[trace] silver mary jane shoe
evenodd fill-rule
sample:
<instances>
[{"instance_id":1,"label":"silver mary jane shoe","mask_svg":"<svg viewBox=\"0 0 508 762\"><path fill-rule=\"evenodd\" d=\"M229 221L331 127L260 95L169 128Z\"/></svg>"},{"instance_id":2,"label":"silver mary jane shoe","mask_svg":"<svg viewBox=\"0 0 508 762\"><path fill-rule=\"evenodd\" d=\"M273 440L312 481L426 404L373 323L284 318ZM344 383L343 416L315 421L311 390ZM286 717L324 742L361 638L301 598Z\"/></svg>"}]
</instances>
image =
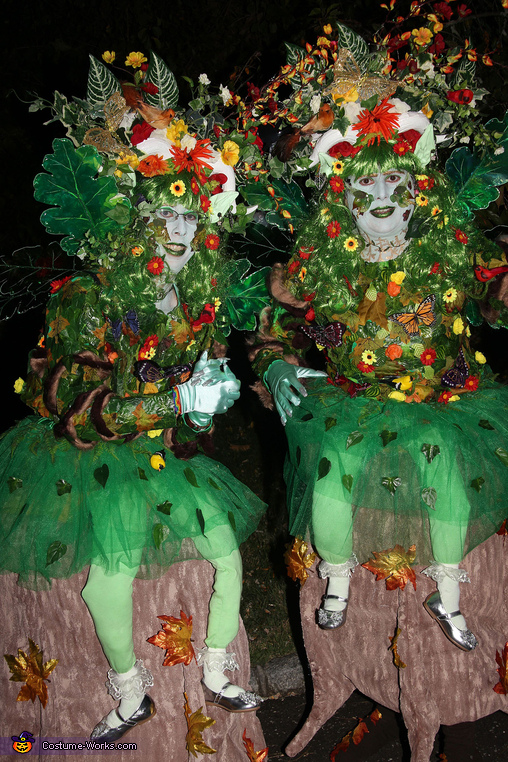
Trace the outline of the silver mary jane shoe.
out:
<instances>
[{"instance_id":1,"label":"silver mary jane shoe","mask_svg":"<svg viewBox=\"0 0 508 762\"><path fill-rule=\"evenodd\" d=\"M442 603L438 590L428 596L423 604L424 608L434 620L438 623L448 640L463 651L469 652L475 649L478 644L476 637L469 629L461 630L451 622L451 619L461 613L459 610L448 614Z\"/></svg>"},{"instance_id":2,"label":"silver mary jane shoe","mask_svg":"<svg viewBox=\"0 0 508 762\"><path fill-rule=\"evenodd\" d=\"M242 690L238 696L234 697L230 697L223 695L224 691L232 684L228 681L223 686L219 692L215 692L208 688L203 683L203 689L207 706L217 706L231 713L237 713L253 711L259 708L263 700L260 696L252 692Z\"/></svg>"},{"instance_id":3,"label":"silver mary jane shoe","mask_svg":"<svg viewBox=\"0 0 508 762\"><path fill-rule=\"evenodd\" d=\"M328 595L323 596L321 605L317 612L317 623L321 629L336 629L344 625L346 621L348 604L349 599L341 596L328 594ZM345 608L340 611L333 611L326 609L326 601L329 599L334 599L346 603Z\"/></svg>"},{"instance_id":4,"label":"silver mary jane shoe","mask_svg":"<svg viewBox=\"0 0 508 762\"><path fill-rule=\"evenodd\" d=\"M90 739L97 742L114 742L136 726L152 718L156 713L155 705L150 696L146 694L137 710L126 720L123 719L116 709L116 713L121 722L120 726L112 728L108 725L105 718L97 724L90 735Z\"/></svg>"}]
</instances>

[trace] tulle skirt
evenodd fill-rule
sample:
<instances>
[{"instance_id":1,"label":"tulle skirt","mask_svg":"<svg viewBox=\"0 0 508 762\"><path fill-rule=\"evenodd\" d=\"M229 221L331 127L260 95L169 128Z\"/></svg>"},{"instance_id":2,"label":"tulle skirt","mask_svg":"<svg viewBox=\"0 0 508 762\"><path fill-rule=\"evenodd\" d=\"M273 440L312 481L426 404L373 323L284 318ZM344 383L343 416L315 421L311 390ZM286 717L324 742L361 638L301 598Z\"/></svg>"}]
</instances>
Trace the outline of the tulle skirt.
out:
<instances>
[{"instance_id":1,"label":"tulle skirt","mask_svg":"<svg viewBox=\"0 0 508 762\"><path fill-rule=\"evenodd\" d=\"M92 562L101 565L108 572L121 572L147 578L159 576L174 562L194 558L212 559L229 555L254 531L265 508L263 502L233 476L226 467L200 454L187 461L177 459L170 451L166 451L166 467L159 471L150 466L150 457L162 447L162 439L144 436L130 443L100 443L90 451L79 451L65 440L55 440L50 420L31 415L3 435L0 441L0 571L19 573L21 584L36 589L48 588L51 578L69 577Z\"/></svg>"},{"instance_id":2,"label":"tulle skirt","mask_svg":"<svg viewBox=\"0 0 508 762\"><path fill-rule=\"evenodd\" d=\"M435 402L417 404L389 400L383 402L365 397L353 398L320 378L307 383L308 396L303 399L286 426L289 448L285 469L291 534L310 537L318 551L321 544L328 553L348 553L346 537L361 562L367 560L373 551L382 551L399 544L407 548L416 544L416 563L427 563L434 559L455 564L469 551L499 530L508 513L508 388L493 382L485 388L461 395L459 400L447 404Z\"/></svg>"}]
</instances>

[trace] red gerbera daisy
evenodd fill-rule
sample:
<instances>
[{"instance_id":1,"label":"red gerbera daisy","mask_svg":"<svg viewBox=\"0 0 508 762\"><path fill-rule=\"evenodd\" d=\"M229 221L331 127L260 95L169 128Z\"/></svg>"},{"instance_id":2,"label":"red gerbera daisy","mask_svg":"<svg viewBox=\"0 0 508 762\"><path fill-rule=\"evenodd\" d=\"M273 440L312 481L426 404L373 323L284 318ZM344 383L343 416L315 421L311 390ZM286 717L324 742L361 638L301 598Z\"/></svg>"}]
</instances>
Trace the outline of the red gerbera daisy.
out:
<instances>
[{"instance_id":1,"label":"red gerbera daisy","mask_svg":"<svg viewBox=\"0 0 508 762\"><path fill-rule=\"evenodd\" d=\"M214 250L218 249L218 248L220 244L220 239L218 235L212 234L208 234L205 240L205 245L207 249Z\"/></svg>"},{"instance_id":2,"label":"red gerbera daisy","mask_svg":"<svg viewBox=\"0 0 508 762\"><path fill-rule=\"evenodd\" d=\"M156 275L161 273L164 267L164 261L159 257L154 256L147 264L147 268L152 274Z\"/></svg>"},{"instance_id":3,"label":"red gerbera daisy","mask_svg":"<svg viewBox=\"0 0 508 762\"><path fill-rule=\"evenodd\" d=\"M359 113L359 121L352 127L361 136L368 137L367 146L373 145L377 137L378 145L382 136L387 142L393 135L395 130L399 123L399 117L398 113L392 111L392 105L388 103L388 99L384 99L380 104L376 105L372 111L365 109Z\"/></svg>"},{"instance_id":4,"label":"red gerbera daisy","mask_svg":"<svg viewBox=\"0 0 508 762\"><path fill-rule=\"evenodd\" d=\"M330 186L333 192L339 194L337 193L341 193L344 189L344 182L341 178L337 177L331 177L330 182Z\"/></svg>"},{"instance_id":5,"label":"red gerbera daisy","mask_svg":"<svg viewBox=\"0 0 508 762\"><path fill-rule=\"evenodd\" d=\"M328 237L332 238L332 239L336 237L340 234L341 230L341 226L340 225L337 221L332 221L334 222L329 223L327 227L327 233Z\"/></svg>"},{"instance_id":6,"label":"red gerbera daisy","mask_svg":"<svg viewBox=\"0 0 508 762\"><path fill-rule=\"evenodd\" d=\"M479 378L472 376L467 376L466 380L464 385L466 389L473 391L477 389L479 384Z\"/></svg>"},{"instance_id":7,"label":"red gerbera daisy","mask_svg":"<svg viewBox=\"0 0 508 762\"><path fill-rule=\"evenodd\" d=\"M424 365L429 366L433 364L436 358L436 352L433 348L429 348L425 350L420 356L420 360Z\"/></svg>"},{"instance_id":8,"label":"red gerbera daisy","mask_svg":"<svg viewBox=\"0 0 508 762\"><path fill-rule=\"evenodd\" d=\"M457 228L455 232L455 236L458 241L464 245L468 243L468 236L459 229Z\"/></svg>"}]
</instances>

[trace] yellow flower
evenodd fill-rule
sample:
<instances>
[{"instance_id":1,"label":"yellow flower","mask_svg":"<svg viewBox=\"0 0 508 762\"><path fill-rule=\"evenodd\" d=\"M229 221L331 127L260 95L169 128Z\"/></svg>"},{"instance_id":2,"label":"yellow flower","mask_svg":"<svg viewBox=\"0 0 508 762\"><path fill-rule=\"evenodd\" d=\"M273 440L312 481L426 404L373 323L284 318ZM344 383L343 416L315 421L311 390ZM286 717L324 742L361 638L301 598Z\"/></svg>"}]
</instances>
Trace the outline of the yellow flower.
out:
<instances>
[{"instance_id":1,"label":"yellow flower","mask_svg":"<svg viewBox=\"0 0 508 762\"><path fill-rule=\"evenodd\" d=\"M452 395L449 399L449 402L457 401L460 400L460 396L455 394L456 395Z\"/></svg>"},{"instance_id":2,"label":"yellow flower","mask_svg":"<svg viewBox=\"0 0 508 762\"><path fill-rule=\"evenodd\" d=\"M451 287L445 292L443 296L443 300L448 303L450 303L454 302L457 297L457 292L455 288Z\"/></svg>"},{"instance_id":3,"label":"yellow flower","mask_svg":"<svg viewBox=\"0 0 508 762\"><path fill-rule=\"evenodd\" d=\"M441 213L442 210L441 210L437 205L433 207L431 212L432 216L436 216Z\"/></svg>"},{"instance_id":4,"label":"yellow flower","mask_svg":"<svg viewBox=\"0 0 508 762\"><path fill-rule=\"evenodd\" d=\"M147 431L148 437L153 438L157 437L161 435L163 431L162 429L157 429L159 430L151 430Z\"/></svg>"},{"instance_id":5,"label":"yellow flower","mask_svg":"<svg viewBox=\"0 0 508 762\"><path fill-rule=\"evenodd\" d=\"M362 354L361 359L363 363L370 365L374 364L376 359L375 356L374 352L373 352L369 350L365 350Z\"/></svg>"},{"instance_id":6,"label":"yellow flower","mask_svg":"<svg viewBox=\"0 0 508 762\"><path fill-rule=\"evenodd\" d=\"M303 266L299 273L299 279L303 282L305 278L307 271L308 270L304 267Z\"/></svg>"},{"instance_id":7,"label":"yellow flower","mask_svg":"<svg viewBox=\"0 0 508 762\"><path fill-rule=\"evenodd\" d=\"M188 343L186 347L186 351L187 351L191 348L196 344L196 341L194 339Z\"/></svg>"},{"instance_id":8,"label":"yellow flower","mask_svg":"<svg viewBox=\"0 0 508 762\"><path fill-rule=\"evenodd\" d=\"M348 237L344 243L344 248L351 251L355 251L358 247L358 241L357 239L353 237Z\"/></svg>"},{"instance_id":9,"label":"yellow flower","mask_svg":"<svg viewBox=\"0 0 508 762\"><path fill-rule=\"evenodd\" d=\"M426 105L421 108L422 113L430 120L434 112L430 107L428 103Z\"/></svg>"},{"instance_id":10,"label":"yellow flower","mask_svg":"<svg viewBox=\"0 0 508 762\"><path fill-rule=\"evenodd\" d=\"M142 246L134 246L131 251L134 256L137 257L138 257L143 253L144 249Z\"/></svg>"},{"instance_id":11,"label":"yellow flower","mask_svg":"<svg viewBox=\"0 0 508 762\"><path fill-rule=\"evenodd\" d=\"M431 31L423 26L418 29L413 29L411 34L415 37L414 41L416 45L421 47L425 46L429 44L431 40L433 35Z\"/></svg>"},{"instance_id":12,"label":"yellow flower","mask_svg":"<svg viewBox=\"0 0 508 762\"><path fill-rule=\"evenodd\" d=\"M448 225L449 220L449 216L448 215L444 215L443 219L438 223L438 227L441 228L442 228L447 225Z\"/></svg>"},{"instance_id":13,"label":"yellow flower","mask_svg":"<svg viewBox=\"0 0 508 762\"><path fill-rule=\"evenodd\" d=\"M113 63L116 57L116 55L114 51L105 51L102 55L103 60L107 63L109 64Z\"/></svg>"},{"instance_id":14,"label":"yellow flower","mask_svg":"<svg viewBox=\"0 0 508 762\"><path fill-rule=\"evenodd\" d=\"M119 178L121 178L123 176L123 172L122 171L117 169L117 170L114 171L114 175Z\"/></svg>"},{"instance_id":15,"label":"yellow flower","mask_svg":"<svg viewBox=\"0 0 508 762\"><path fill-rule=\"evenodd\" d=\"M471 332L469 326L466 326L466 330L465 332L467 337L469 338L471 336Z\"/></svg>"},{"instance_id":16,"label":"yellow flower","mask_svg":"<svg viewBox=\"0 0 508 762\"><path fill-rule=\"evenodd\" d=\"M397 271L390 276L390 280L398 285L401 285L406 276L406 274L402 271Z\"/></svg>"},{"instance_id":17,"label":"yellow flower","mask_svg":"<svg viewBox=\"0 0 508 762\"><path fill-rule=\"evenodd\" d=\"M183 135L188 133L188 127L182 119L178 119L180 120L173 121L169 126L166 131L166 137L173 143L178 147L180 147L180 142Z\"/></svg>"},{"instance_id":18,"label":"yellow flower","mask_svg":"<svg viewBox=\"0 0 508 762\"><path fill-rule=\"evenodd\" d=\"M421 193L416 196L416 204L420 206L427 206L428 204L428 199L425 195Z\"/></svg>"},{"instance_id":19,"label":"yellow flower","mask_svg":"<svg viewBox=\"0 0 508 762\"><path fill-rule=\"evenodd\" d=\"M393 399L397 401L405 401L406 397L402 392L398 391L393 391L387 396L391 399Z\"/></svg>"},{"instance_id":20,"label":"yellow flower","mask_svg":"<svg viewBox=\"0 0 508 762\"><path fill-rule=\"evenodd\" d=\"M128 154L121 152L118 158L114 159L117 165L124 164L128 164L132 169L136 169L140 162L140 159L134 154Z\"/></svg>"},{"instance_id":21,"label":"yellow flower","mask_svg":"<svg viewBox=\"0 0 508 762\"><path fill-rule=\"evenodd\" d=\"M461 317L457 317L454 322L452 326L453 331L456 335L460 335L464 330L465 326L463 321Z\"/></svg>"},{"instance_id":22,"label":"yellow flower","mask_svg":"<svg viewBox=\"0 0 508 762\"><path fill-rule=\"evenodd\" d=\"M475 358L476 362L480 364L484 364L487 362L486 358L482 352L476 351L475 354Z\"/></svg>"},{"instance_id":23,"label":"yellow flower","mask_svg":"<svg viewBox=\"0 0 508 762\"><path fill-rule=\"evenodd\" d=\"M170 185L170 189L171 193L176 197L180 197L184 195L186 191L186 187L184 181L176 181Z\"/></svg>"},{"instance_id":24,"label":"yellow flower","mask_svg":"<svg viewBox=\"0 0 508 762\"><path fill-rule=\"evenodd\" d=\"M23 389L25 382L22 378L18 378L14 383L14 389L15 393L20 394Z\"/></svg>"},{"instance_id":25,"label":"yellow flower","mask_svg":"<svg viewBox=\"0 0 508 762\"><path fill-rule=\"evenodd\" d=\"M342 161L338 160L332 165L333 174L340 174L342 173L344 168L344 164Z\"/></svg>"},{"instance_id":26,"label":"yellow flower","mask_svg":"<svg viewBox=\"0 0 508 762\"><path fill-rule=\"evenodd\" d=\"M228 140L224 143L221 153L222 161L228 166L235 166L239 159L240 148L234 141Z\"/></svg>"},{"instance_id":27,"label":"yellow flower","mask_svg":"<svg viewBox=\"0 0 508 762\"><path fill-rule=\"evenodd\" d=\"M134 68L138 68L144 63L148 60L141 52L130 52L126 59L125 65L130 66Z\"/></svg>"},{"instance_id":28,"label":"yellow flower","mask_svg":"<svg viewBox=\"0 0 508 762\"><path fill-rule=\"evenodd\" d=\"M334 102L341 101L344 103L351 102L355 102L359 99L359 94L355 86L353 86L348 90L343 93L333 93L332 95Z\"/></svg>"},{"instance_id":29,"label":"yellow flower","mask_svg":"<svg viewBox=\"0 0 508 762\"><path fill-rule=\"evenodd\" d=\"M329 207L322 209L320 213L323 218L326 218L329 212Z\"/></svg>"},{"instance_id":30,"label":"yellow flower","mask_svg":"<svg viewBox=\"0 0 508 762\"><path fill-rule=\"evenodd\" d=\"M406 376L395 378L394 381L398 386L399 390L407 390L411 388L412 386L412 381L411 376L407 375Z\"/></svg>"},{"instance_id":31,"label":"yellow flower","mask_svg":"<svg viewBox=\"0 0 508 762\"><path fill-rule=\"evenodd\" d=\"M332 33L332 27L330 24L326 24L323 28L323 30L324 34L329 35L333 34Z\"/></svg>"},{"instance_id":32,"label":"yellow flower","mask_svg":"<svg viewBox=\"0 0 508 762\"><path fill-rule=\"evenodd\" d=\"M214 304L216 311L217 311L222 303L220 299L215 297Z\"/></svg>"},{"instance_id":33,"label":"yellow flower","mask_svg":"<svg viewBox=\"0 0 508 762\"><path fill-rule=\"evenodd\" d=\"M440 32L443 28L443 24L440 22L435 14L428 14L428 17L427 15L428 20L433 22L433 32L436 33Z\"/></svg>"}]
</instances>

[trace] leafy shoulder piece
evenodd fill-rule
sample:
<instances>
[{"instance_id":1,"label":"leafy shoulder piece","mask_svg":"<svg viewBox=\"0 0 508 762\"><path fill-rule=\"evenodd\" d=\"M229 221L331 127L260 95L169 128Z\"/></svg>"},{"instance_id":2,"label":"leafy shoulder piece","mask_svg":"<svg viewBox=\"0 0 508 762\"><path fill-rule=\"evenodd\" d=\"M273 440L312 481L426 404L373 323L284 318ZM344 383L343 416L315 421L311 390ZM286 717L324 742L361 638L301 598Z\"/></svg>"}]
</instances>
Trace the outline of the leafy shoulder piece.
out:
<instances>
[{"instance_id":1,"label":"leafy shoulder piece","mask_svg":"<svg viewBox=\"0 0 508 762\"><path fill-rule=\"evenodd\" d=\"M87 101L92 107L103 106L110 97L116 92L123 92L120 83L107 67L100 61L90 54L90 65L87 88Z\"/></svg>"},{"instance_id":2,"label":"leafy shoulder piece","mask_svg":"<svg viewBox=\"0 0 508 762\"><path fill-rule=\"evenodd\" d=\"M343 24L337 23L338 34L337 43L339 48L345 48L351 53L362 73L365 74L368 68L369 60L369 52L367 44L362 37Z\"/></svg>"},{"instance_id":3,"label":"leafy shoulder piece","mask_svg":"<svg viewBox=\"0 0 508 762\"><path fill-rule=\"evenodd\" d=\"M167 66L163 60L152 51L150 54L150 59L146 82L155 85L159 91L155 94L146 93L145 97L149 105L157 107L163 110L170 108L175 108L178 104L179 91L175 76Z\"/></svg>"},{"instance_id":4,"label":"leafy shoulder piece","mask_svg":"<svg viewBox=\"0 0 508 762\"><path fill-rule=\"evenodd\" d=\"M51 289L52 280L55 285L64 278L75 275L80 271L81 261L77 259L71 259L63 252L58 244L54 243L47 247L38 246L21 248L9 255L0 257L0 320L6 320L17 314L21 315L31 310L42 307L46 303Z\"/></svg>"},{"instance_id":5,"label":"leafy shoulder piece","mask_svg":"<svg viewBox=\"0 0 508 762\"><path fill-rule=\"evenodd\" d=\"M119 203L130 208L130 201L123 196L119 197L116 183L113 177L95 177L102 164L98 151L92 146L88 145L75 149L69 139L55 139L53 143L54 153L46 156L42 166L51 174L41 173L34 178L35 196L36 200L55 206L41 214L41 220L49 233L67 235L61 242L61 247L70 254L76 253L87 232L99 239L103 239L110 232L118 231L121 227L110 215Z\"/></svg>"},{"instance_id":6,"label":"leafy shoulder piece","mask_svg":"<svg viewBox=\"0 0 508 762\"><path fill-rule=\"evenodd\" d=\"M285 42L284 45L286 49L286 59L288 64L293 65L297 65L298 61L305 57L306 53L305 49L300 46L293 44Z\"/></svg>"},{"instance_id":7,"label":"leafy shoulder piece","mask_svg":"<svg viewBox=\"0 0 508 762\"><path fill-rule=\"evenodd\" d=\"M457 195L457 203L469 217L474 210L484 209L499 197L498 187L508 182L508 111L502 122L498 120L491 120L486 125L498 146L495 150L481 158L476 154L472 154L468 147L463 147L455 149L446 163L446 171L452 182Z\"/></svg>"},{"instance_id":8,"label":"leafy shoulder piece","mask_svg":"<svg viewBox=\"0 0 508 762\"><path fill-rule=\"evenodd\" d=\"M251 266L249 260L243 259L234 262L234 268L231 274L228 295L225 300L225 307L230 324L239 330L254 330L256 326L256 318L260 311L271 302L266 283L267 274L271 271L267 266L248 275Z\"/></svg>"}]
</instances>

